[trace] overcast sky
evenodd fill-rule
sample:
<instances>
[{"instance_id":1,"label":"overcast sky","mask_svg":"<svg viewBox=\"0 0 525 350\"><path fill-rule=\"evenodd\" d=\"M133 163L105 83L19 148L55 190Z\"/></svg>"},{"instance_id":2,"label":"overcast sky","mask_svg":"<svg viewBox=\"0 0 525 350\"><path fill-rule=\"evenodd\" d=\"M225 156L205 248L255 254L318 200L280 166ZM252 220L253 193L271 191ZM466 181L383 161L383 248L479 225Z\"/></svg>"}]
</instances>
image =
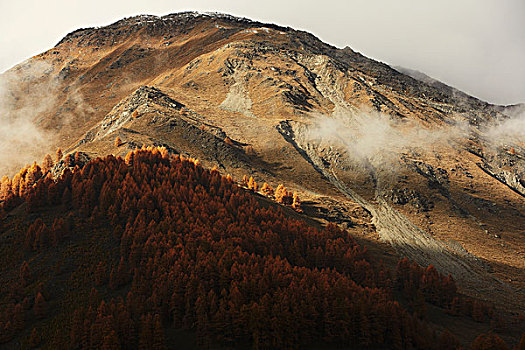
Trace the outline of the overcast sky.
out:
<instances>
[{"instance_id":1,"label":"overcast sky","mask_svg":"<svg viewBox=\"0 0 525 350\"><path fill-rule=\"evenodd\" d=\"M525 102L525 0L325 0L321 1L303 0L243 0L66 0L32 0L18 1L0 0L0 73L27 58L50 48L69 32L82 27L106 25L124 17L139 14L150 14L161 15L188 10L224 12L266 22L271 22L311 32L325 41L339 47L349 46L365 55L395 66L399 65L420 71L482 99L493 103L506 104Z\"/></svg>"}]
</instances>

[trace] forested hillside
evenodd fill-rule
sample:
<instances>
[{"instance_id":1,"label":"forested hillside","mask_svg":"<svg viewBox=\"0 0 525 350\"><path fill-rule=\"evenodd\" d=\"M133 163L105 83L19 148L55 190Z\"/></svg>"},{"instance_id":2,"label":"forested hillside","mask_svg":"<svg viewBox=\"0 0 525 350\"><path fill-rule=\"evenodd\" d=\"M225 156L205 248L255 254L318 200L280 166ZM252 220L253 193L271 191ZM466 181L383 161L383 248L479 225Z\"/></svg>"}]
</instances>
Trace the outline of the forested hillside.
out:
<instances>
[{"instance_id":1,"label":"forested hillside","mask_svg":"<svg viewBox=\"0 0 525 350\"><path fill-rule=\"evenodd\" d=\"M404 259L400 261L396 272L387 271L345 232L333 225L320 229L290 216L283 209L250 190L242 188L216 170L206 170L195 160L172 156L163 148L144 148L129 153L125 158L110 156L82 164L80 155L68 156L61 164L66 166L61 176L55 180L50 176L52 161L42 168L36 164L23 170L12 179L4 178L2 182L2 202L0 298L0 342L7 348L144 349L217 348L335 348L454 349L459 341L448 331L425 321L427 304L452 316L469 318L497 329L498 318L489 305L458 295L453 278L440 275L432 266L424 269ZM477 338L472 348L483 349L491 342L505 349L504 341L492 333Z\"/></svg>"}]
</instances>

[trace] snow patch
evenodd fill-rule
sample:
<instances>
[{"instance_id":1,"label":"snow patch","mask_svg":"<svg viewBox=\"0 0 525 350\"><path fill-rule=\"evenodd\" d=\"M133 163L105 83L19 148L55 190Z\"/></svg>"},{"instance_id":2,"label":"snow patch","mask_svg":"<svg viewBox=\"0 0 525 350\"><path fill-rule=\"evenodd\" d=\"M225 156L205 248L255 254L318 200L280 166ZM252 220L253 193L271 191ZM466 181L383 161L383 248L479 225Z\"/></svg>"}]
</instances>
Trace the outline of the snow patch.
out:
<instances>
[{"instance_id":1,"label":"snow patch","mask_svg":"<svg viewBox=\"0 0 525 350\"><path fill-rule=\"evenodd\" d=\"M270 33L270 29L265 27L261 27L263 28L253 28L244 30L240 33L253 33L257 34L261 32L259 31L263 31L267 33Z\"/></svg>"}]
</instances>

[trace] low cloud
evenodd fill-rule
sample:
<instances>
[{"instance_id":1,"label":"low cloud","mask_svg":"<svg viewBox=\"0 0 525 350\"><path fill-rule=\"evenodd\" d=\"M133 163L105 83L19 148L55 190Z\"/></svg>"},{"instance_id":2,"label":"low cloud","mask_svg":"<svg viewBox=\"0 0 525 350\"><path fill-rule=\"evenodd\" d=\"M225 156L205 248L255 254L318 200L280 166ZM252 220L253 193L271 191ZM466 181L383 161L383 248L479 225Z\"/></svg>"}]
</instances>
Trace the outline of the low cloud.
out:
<instances>
[{"instance_id":1,"label":"low cloud","mask_svg":"<svg viewBox=\"0 0 525 350\"><path fill-rule=\"evenodd\" d=\"M399 119L383 113L375 112L349 111L339 111L329 116L320 114L313 115L312 122L305 136L308 141L315 144L324 158L329 157L332 163L364 175L376 182L378 188L388 186L397 179L397 175L404 168L402 156L406 155L418 158L426 153L432 152L439 153L447 148L464 149L466 140L473 137L480 137L484 146L494 151L501 147L513 146L518 150L519 146L525 147L525 105L523 108L508 112L509 117L478 128L470 125L464 118L453 119L447 124L430 126L421 124L415 120Z\"/></svg>"},{"instance_id":2,"label":"low cloud","mask_svg":"<svg viewBox=\"0 0 525 350\"><path fill-rule=\"evenodd\" d=\"M44 151L49 147L53 140L52 135L39 126L36 122L38 116L48 111L56 103L56 83L50 76L53 67L43 62L34 60L28 60L0 76L0 176L11 175L20 168L36 160L40 161Z\"/></svg>"},{"instance_id":3,"label":"low cloud","mask_svg":"<svg viewBox=\"0 0 525 350\"><path fill-rule=\"evenodd\" d=\"M428 128L418 124L414 121L400 121L386 114L375 112L353 112L339 113L330 116L316 115L312 126L309 130L309 138L316 141L321 145L331 145L342 148L352 164L360 166L368 172L397 172L399 165L399 158L402 154L434 150L440 147L453 144L469 134L469 129L466 123L458 122L438 127Z\"/></svg>"},{"instance_id":4,"label":"low cloud","mask_svg":"<svg viewBox=\"0 0 525 350\"><path fill-rule=\"evenodd\" d=\"M485 136L489 142L496 146L506 146L525 142L525 106L522 105L521 108L518 107L508 112L509 118L500 120L484 129Z\"/></svg>"}]
</instances>

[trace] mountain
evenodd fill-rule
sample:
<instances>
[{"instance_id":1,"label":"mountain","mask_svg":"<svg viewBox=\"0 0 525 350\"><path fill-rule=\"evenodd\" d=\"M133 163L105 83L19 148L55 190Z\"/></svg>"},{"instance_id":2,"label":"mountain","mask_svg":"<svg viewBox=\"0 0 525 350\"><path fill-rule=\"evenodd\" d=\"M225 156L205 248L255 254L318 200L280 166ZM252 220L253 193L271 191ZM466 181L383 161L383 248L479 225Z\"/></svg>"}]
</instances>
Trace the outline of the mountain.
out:
<instances>
[{"instance_id":1,"label":"mountain","mask_svg":"<svg viewBox=\"0 0 525 350\"><path fill-rule=\"evenodd\" d=\"M301 213L290 212L315 225L335 223L346 229L360 244L366 246L374 262L382 259L390 270L395 270L400 258L405 256L423 266L433 265L443 276L452 275L461 294L480 301L492 303L505 319L517 319L525 311L524 270L525 175L523 134L516 133L523 120L518 108L491 105L438 82L425 79L368 58L348 48L340 49L324 43L310 33L221 14L203 14L188 12L162 16L140 16L127 18L105 27L81 29L67 35L55 47L7 71L1 76L6 97L3 104L13 121L29 119L45 137L26 157L13 157L4 169L13 168L62 147L67 156L48 171L59 179L64 168L77 162L80 169L98 157L123 156L143 145L162 147L170 154L198 159L206 168L212 168L242 184L245 176L275 188L281 183L302 200ZM28 201L25 187L17 192L23 196L7 199L7 183L35 184L26 177L37 172L29 168L19 174L17 180L3 179L2 199L8 215L27 226L40 215L49 227L55 218L45 214L53 209L37 206L37 215L26 217L19 203ZM476 328L476 332L457 334L466 345L484 330L461 318L459 329ZM6 243L15 234L13 221L3 233ZM512 323L507 340L517 343L516 324ZM27 253L29 263L38 265L39 254ZM85 226L84 233L96 230L97 226ZM443 320L431 318L432 323L444 325ZM85 209L92 216L94 208Z\"/></svg>"}]
</instances>

